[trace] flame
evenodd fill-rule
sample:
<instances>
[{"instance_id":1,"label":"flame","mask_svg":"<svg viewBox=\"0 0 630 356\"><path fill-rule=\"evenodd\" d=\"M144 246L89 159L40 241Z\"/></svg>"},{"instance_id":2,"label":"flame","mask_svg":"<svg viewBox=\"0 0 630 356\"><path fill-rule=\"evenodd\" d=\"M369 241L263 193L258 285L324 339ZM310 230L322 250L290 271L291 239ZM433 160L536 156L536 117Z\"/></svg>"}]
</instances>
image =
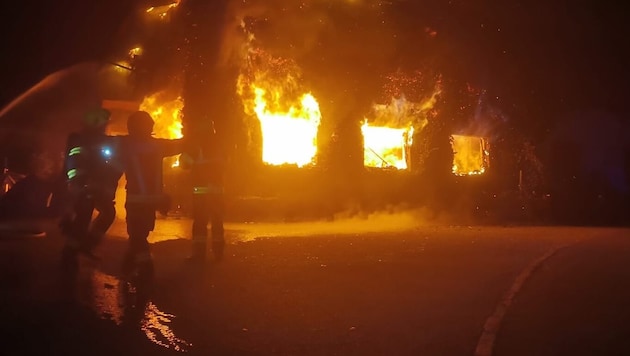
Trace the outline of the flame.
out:
<instances>
[{"instance_id":1,"label":"flame","mask_svg":"<svg viewBox=\"0 0 630 356\"><path fill-rule=\"evenodd\" d=\"M146 96L140 106L140 109L149 113L155 121L154 132L155 137L160 138L175 139L183 137L182 130L181 112L183 107L183 100L179 96L172 100L166 92L159 92L152 95ZM171 163L172 167L179 167L179 155Z\"/></svg>"},{"instance_id":2,"label":"flame","mask_svg":"<svg viewBox=\"0 0 630 356\"><path fill-rule=\"evenodd\" d=\"M263 140L263 161L271 165L293 164L303 166L314 162L317 151L317 132L321 116L318 101L309 93L303 94L298 105L292 106L285 112L274 111L268 108L268 103L265 98L266 90L259 87L253 87L256 95L254 111L260 121ZM270 96L277 96L277 91Z\"/></svg>"},{"instance_id":3,"label":"flame","mask_svg":"<svg viewBox=\"0 0 630 356\"><path fill-rule=\"evenodd\" d=\"M398 169L408 169L410 148L413 143L414 130L422 130L428 123L426 113L434 106L436 93L424 101L417 103L410 102L404 97L397 99L393 98L388 105L373 105L372 119L366 119L362 129L364 144L364 166L381 168L394 167Z\"/></svg>"},{"instance_id":4,"label":"flame","mask_svg":"<svg viewBox=\"0 0 630 356\"><path fill-rule=\"evenodd\" d=\"M452 135L452 146L454 153L452 173L459 176L476 175L485 173L488 166L489 158L488 144L487 139L473 136Z\"/></svg>"},{"instance_id":5,"label":"flame","mask_svg":"<svg viewBox=\"0 0 630 356\"><path fill-rule=\"evenodd\" d=\"M133 48L128 51L129 57L133 59L134 58L137 56L143 55L142 54L143 51L141 47L138 46Z\"/></svg>"},{"instance_id":6,"label":"flame","mask_svg":"<svg viewBox=\"0 0 630 356\"><path fill-rule=\"evenodd\" d=\"M394 128L388 127L370 126L366 120L362 127L362 132L364 140L364 165L368 167L382 167L380 168L394 167L398 169L408 169L408 148L412 145L413 127L403 128Z\"/></svg>"},{"instance_id":7,"label":"flame","mask_svg":"<svg viewBox=\"0 0 630 356\"><path fill-rule=\"evenodd\" d=\"M263 162L272 165L294 164L300 167L315 163L317 151L317 134L321 119L319 104L312 94L303 90L299 84L300 74L299 69L294 62L272 57L259 50L250 52L248 63L239 77L237 92L241 96L246 114L256 116L260 124L262 139L262 156Z\"/></svg>"},{"instance_id":8,"label":"flame","mask_svg":"<svg viewBox=\"0 0 630 356\"><path fill-rule=\"evenodd\" d=\"M409 72L398 71L385 76L386 81L383 90L383 98L390 101L386 104L374 104L371 112L365 119L365 123L362 128L364 143L364 166L368 167L409 169L411 147L413 143L414 133L417 137L428 124L430 118L434 118L436 113L435 107L442 92L442 84L441 75L427 75L419 71ZM420 156L413 158L414 162L421 162ZM423 145L422 138L418 144Z\"/></svg>"},{"instance_id":9,"label":"flame","mask_svg":"<svg viewBox=\"0 0 630 356\"><path fill-rule=\"evenodd\" d=\"M146 11L146 13L155 16L161 20L166 18L166 17L171 9L175 8L179 5L181 0L177 0L173 2L173 3L165 5L159 6L155 6L149 7Z\"/></svg>"}]
</instances>

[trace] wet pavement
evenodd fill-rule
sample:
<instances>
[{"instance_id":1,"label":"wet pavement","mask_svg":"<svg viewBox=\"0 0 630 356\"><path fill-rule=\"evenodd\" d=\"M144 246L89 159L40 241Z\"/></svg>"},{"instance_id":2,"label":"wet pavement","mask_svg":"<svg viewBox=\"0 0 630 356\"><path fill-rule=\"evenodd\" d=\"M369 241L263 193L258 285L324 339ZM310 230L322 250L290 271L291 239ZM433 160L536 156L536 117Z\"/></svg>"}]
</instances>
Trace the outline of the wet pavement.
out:
<instances>
[{"instance_id":1,"label":"wet pavement","mask_svg":"<svg viewBox=\"0 0 630 356\"><path fill-rule=\"evenodd\" d=\"M118 274L125 243L123 223L117 222L98 252L103 261L81 260L81 272L75 283L65 283L57 268L62 239L52 228L45 237L0 238L0 275L3 285L0 307L3 354L14 355L53 354L138 355L183 353L210 355L473 355L488 319L497 309L497 305L531 263L558 247L565 247L539 265L518 291L492 344L496 355L555 354L553 350L578 350L580 338L568 349L552 342L568 336L565 324L585 323L584 330L612 337L591 338L595 346L613 340L617 351L625 346L615 335L630 331L623 323L630 315L622 311L627 274L629 230L617 229L532 227L474 227L420 226L407 219L385 217L363 221L280 224L231 224L227 226L228 245L222 261L209 260L203 267L184 263L190 248L188 220L160 220L152 238L157 277L150 285L137 285L119 280ZM599 312L615 322L589 329ZM597 292L583 293L585 288L567 282L595 283ZM587 297L595 295L600 298L595 310ZM566 310L553 306L554 302L566 306ZM565 316L586 313L584 318ZM551 345L546 354L540 346ZM611 269L617 273L606 279Z\"/></svg>"}]
</instances>

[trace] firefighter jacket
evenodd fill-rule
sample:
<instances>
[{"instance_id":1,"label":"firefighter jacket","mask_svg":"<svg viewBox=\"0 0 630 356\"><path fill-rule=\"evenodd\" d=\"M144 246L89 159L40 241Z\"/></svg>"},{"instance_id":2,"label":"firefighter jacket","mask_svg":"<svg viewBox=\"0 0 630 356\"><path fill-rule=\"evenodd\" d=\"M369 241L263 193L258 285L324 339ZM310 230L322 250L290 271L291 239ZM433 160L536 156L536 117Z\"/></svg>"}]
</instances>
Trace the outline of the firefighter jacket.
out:
<instances>
[{"instance_id":1,"label":"firefighter jacket","mask_svg":"<svg viewBox=\"0 0 630 356\"><path fill-rule=\"evenodd\" d=\"M115 138L101 133L80 132L69 135L67 142L64 164L64 170L69 187L72 191L79 192L87 192L90 194L101 194L104 198L113 200L118 181L122 175L122 168L114 163L115 147Z\"/></svg>"},{"instance_id":2,"label":"firefighter jacket","mask_svg":"<svg viewBox=\"0 0 630 356\"><path fill-rule=\"evenodd\" d=\"M163 158L181 153L183 150L183 140L179 139L177 140L161 139L150 137L143 137L125 136L121 138L121 148L122 160L127 181L126 189L127 193L127 203L138 203L159 204L163 202L165 198L163 191Z\"/></svg>"}]
</instances>

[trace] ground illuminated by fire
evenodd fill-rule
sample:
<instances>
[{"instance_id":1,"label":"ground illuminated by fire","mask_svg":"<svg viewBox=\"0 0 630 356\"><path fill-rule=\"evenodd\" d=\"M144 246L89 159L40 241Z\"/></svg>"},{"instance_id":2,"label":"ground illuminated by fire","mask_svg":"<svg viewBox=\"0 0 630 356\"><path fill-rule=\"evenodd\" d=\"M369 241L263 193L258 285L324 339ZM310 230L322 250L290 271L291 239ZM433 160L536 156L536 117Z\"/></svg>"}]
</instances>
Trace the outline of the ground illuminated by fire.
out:
<instances>
[{"instance_id":1,"label":"ground illuminated by fire","mask_svg":"<svg viewBox=\"0 0 630 356\"><path fill-rule=\"evenodd\" d=\"M313 221L284 223L280 222L234 223L226 223L225 227L228 242L249 241L261 238L287 238L299 236L326 235L358 235L368 233L397 232L409 231L427 224L427 219L423 218L424 212L417 210L408 210L394 213L384 212L348 217L340 216L333 221ZM169 219L157 219L155 231L150 234L150 242L156 242L177 239L189 239L193 221L189 219ZM126 233L124 221L118 220L111 229L109 234L117 237L126 238Z\"/></svg>"}]
</instances>

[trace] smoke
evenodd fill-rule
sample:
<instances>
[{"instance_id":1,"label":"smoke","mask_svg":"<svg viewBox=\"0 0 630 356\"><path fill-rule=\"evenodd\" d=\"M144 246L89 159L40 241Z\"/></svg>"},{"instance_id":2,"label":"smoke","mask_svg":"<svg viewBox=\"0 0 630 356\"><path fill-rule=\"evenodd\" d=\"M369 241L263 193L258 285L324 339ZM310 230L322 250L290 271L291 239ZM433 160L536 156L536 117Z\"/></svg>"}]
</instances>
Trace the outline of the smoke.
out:
<instances>
[{"instance_id":1,"label":"smoke","mask_svg":"<svg viewBox=\"0 0 630 356\"><path fill-rule=\"evenodd\" d=\"M369 1L337 1L327 0L293 1L279 0L259 1L235 0L230 4L224 42L235 52L240 50L244 38L239 27L244 23L248 32L253 33L259 46L276 55L296 60L302 66L309 67L318 64L330 65L333 61L346 66L362 66L382 61L392 50L394 36L393 27L386 20L383 2Z\"/></svg>"},{"instance_id":2,"label":"smoke","mask_svg":"<svg viewBox=\"0 0 630 356\"><path fill-rule=\"evenodd\" d=\"M321 7L322 1L313 1L299 2L275 0L263 2L239 1L233 1L230 28L234 28L234 25L242 23L246 24L248 30L254 33L257 39L264 47L287 57L295 58L314 49L321 35L332 21L328 8Z\"/></svg>"},{"instance_id":3,"label":"smoke","mask_svg":"<svg viewBox=\"0 0 630 356\"><path fill-rule=\"evenodd\" d=\"M347 216L343 214L337 215L333 221L312 221L285 223L270 223L238 224L234 225L238 238L246 241L264 237L288 237L322 235L356 235L370 233L399 232L411 231L426 224L421 211L408 210L410 211L388 212L384 211L370 213L366 215L355 215Z\"/></svg>"},{"instance_id":4,"label":"smoke","mask_svg":"<svg viewBox=\"0 0 630 356\"><path fill-rule=\"evenodd\" d=\"M505 113L497 107L488 102L488 94L486 90L474 88L468 85L466 92L462 94L467 104L461 107L464 120L455 126L455 133L463 135L482 137L495 141L501 138L505 125L509 119Z\"/></svg>"},{"instance_id":5,"label":"smoke","mask_svg":"<svg viewBox=\"0 0 630 356\"><path fill-rule=\"evenodd\" d=\"M425 208L390 207L389 209L370 212L347 211L336 215L333 219L323 220L313 220L294 222L269 221L261 222L225 222L225 228L227 237L229 242L250 241L262 238L284 238L320 235L356 235L376 233L388 233L411 232L422 227L450 224L455 220L445 214L437 214L429 209ZM192 221L188 219L157 219L156 228L150 237L151 243L175 239L189 239L192 226ZM110 231L111 236L127 236L123 224L115 224ZM458 224L462 224L462 220L458 219Z\"/></svg>"},{"instance_id":6,"label":"smoke","mask_svg":"<svg viewBox=\"0 0 630 356\"><path fill-rule=\"evenodd\" d=\"M321 235L357 235L375 233L388 233L409 232L422 227L438 225L450 220L445 217L436 215L428 209L422 208L413 209L397 207L384 210L369 212L348 211L337 214L332 220L322 220L282 223L267 222L261 223L250 223L228 224L227 228L236 231L235 236L238 240L247 241L265 237L272 237L276 238Z\"/></svg>"},{"instance_id":7,"label":"smoke","mask_svg":"<svg viewBox=\"0 0 630 356\"><path fill-rule=\"evenodd\" d=\"M411 73L406 73L399 70L394 73L386 76L387 80L383 88L382 101L389 102L386 104L375 104L372 108L372 114L369 118L370 123L386 126L402 127L413 125L415 130L422 130L435 115L435 106L442 90L440 76L428 76L419 71L415 71Z\"/></svg>"}]
</instances>

